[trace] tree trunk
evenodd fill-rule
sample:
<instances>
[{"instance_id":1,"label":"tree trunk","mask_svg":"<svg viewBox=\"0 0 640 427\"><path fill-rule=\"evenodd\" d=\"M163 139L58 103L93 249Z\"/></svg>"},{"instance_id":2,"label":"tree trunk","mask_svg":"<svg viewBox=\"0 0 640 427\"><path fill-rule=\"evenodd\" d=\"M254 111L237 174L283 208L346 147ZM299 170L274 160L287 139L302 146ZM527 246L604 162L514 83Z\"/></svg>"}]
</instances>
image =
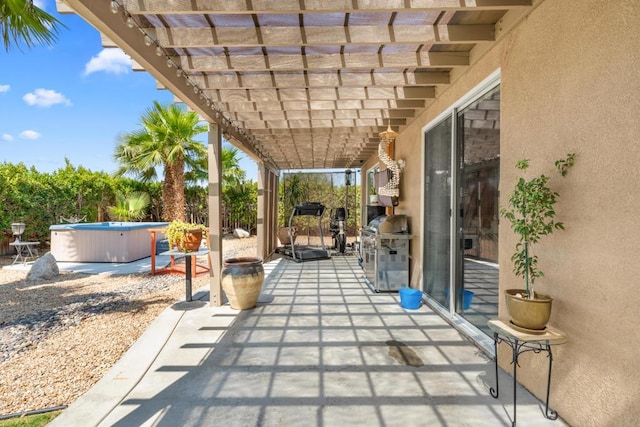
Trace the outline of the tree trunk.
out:
<instances>
[{"instance_id":1,"label":"tree trunk","mask_svg":"<svg viewBox=\"0 0 640 427\"><path fill-rule=\"evenodd\" d=\"M162 217L164 221L169 221L176 220L185 221L186 214L184 188L184 160L181 158L170 164L166 163L164 166L164 174L165 176L162 189L164 203Z\"/></svg>"}]
</instances>

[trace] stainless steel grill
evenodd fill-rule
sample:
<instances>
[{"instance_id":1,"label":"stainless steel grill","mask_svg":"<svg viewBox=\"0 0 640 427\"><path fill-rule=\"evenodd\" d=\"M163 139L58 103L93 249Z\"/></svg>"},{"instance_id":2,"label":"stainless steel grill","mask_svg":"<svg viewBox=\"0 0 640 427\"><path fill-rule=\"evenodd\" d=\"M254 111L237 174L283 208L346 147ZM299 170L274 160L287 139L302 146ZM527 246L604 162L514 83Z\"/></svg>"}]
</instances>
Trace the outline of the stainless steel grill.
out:
<instances>
[{"instance_id":1,"label":"stainless steel grill","mask_svg":"<svg viewBox=\"0 0 640 427\"><path fill-rule=\"evenodd\" d=\"M401 287L409 285L409 245L411 237L409 233L407 215L383 215L373 219L366 227L360 230L362 267L368 284L375 292L388 291L396 291Z\"/></svg>"}]
</instances>

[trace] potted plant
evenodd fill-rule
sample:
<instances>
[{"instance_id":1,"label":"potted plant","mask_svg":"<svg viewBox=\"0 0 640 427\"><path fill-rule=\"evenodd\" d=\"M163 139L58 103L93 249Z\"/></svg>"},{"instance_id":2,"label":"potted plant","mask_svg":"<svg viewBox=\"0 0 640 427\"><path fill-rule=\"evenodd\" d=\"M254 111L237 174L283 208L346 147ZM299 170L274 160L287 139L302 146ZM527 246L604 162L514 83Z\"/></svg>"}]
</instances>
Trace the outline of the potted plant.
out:
<instances>
[{"instance_id":1,"label":"potted plant","mask_svg":"<svg viewBox=\"0 0 640 427\"><path fill-rule=\"evenodd\" d=\"M203 234L207 232L207 228L201 224L189 223L177 220L174 221L170 222L165 231L165 238L167 238L169 244L169 248L173 249L175 247L182 252L196 252L200 246Z\"/></svg>"},{"instance_id":2,"label":"potted plant","mask_svg":"<svg viewBox=\"0 0 640 427\"><path fill-rule=\"evenodd\" d=\"M550 235L556 230L564 230L564 224L556 219L556 214L554 207L559 195L549 187L550 176L542 174L529 180L524 177L519 178L508 200L508 207L500 207L500 215L509 221L513 230L519 237L514 253L511 258L514 266L513 270L516 276L525 278L525 289L509 289L505 290L506 305L513 325L524 329L528 332L544 331L550 316L552 299L546 295L535 292L533 287L537 278L545 277L543 273L538 267L538 256L532 254L532 246L538 243L543 236ZM575 161L575 153L569 153L566 157L556 161L555 166L560 175L564 178ZM516 168L525 172L529 166L529 159L524 159L516 161Z\"/></svg>"}]
</instances>

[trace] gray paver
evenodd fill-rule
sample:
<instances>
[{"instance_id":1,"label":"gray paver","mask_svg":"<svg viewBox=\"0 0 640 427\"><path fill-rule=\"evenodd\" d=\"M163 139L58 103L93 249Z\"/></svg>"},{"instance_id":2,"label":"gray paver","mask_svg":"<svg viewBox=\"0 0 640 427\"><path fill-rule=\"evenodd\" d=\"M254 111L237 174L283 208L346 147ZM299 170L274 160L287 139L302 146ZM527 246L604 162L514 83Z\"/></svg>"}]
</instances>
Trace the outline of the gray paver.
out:
<instances>
[{"instance_id":1,"label":"gray paver","mask_svg":"<svg viewBox=\"0 0 640 427\"><path fill-rule=\"evenodd\" d=\"M201 301L179 303L166 310L112 370L93 388L67 409L50 425L61 426L116 425L198 426L209 425L242 426L349 426L354 425L414 426L437 425L458 426L509 425L512 411L511 378L501 372L500 399L492 399L487 388L495 380L493 362L426 305L415 311L401 308L397 294L371 292L361 279L361 271L353 257L336 257L327 260L295 264L283 259L264 265L268 273L263 290L264 302L254 309L238 312L227 307L211 307ZM518 386L518 425L564 425L560 420L554 422L544 419L541 409L543 405Z\"/></svg>"}]
</instances>

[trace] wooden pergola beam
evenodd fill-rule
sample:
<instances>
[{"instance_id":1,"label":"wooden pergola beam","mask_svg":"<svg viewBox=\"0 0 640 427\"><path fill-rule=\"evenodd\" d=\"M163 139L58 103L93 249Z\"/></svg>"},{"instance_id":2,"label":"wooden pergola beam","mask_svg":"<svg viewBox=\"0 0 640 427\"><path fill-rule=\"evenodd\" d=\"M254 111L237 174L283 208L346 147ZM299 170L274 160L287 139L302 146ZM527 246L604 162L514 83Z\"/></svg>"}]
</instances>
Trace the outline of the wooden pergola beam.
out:
<instances>
[{"instance_id":1,"label":"wooden pergola beam","mask_svg":"<svg viewBox=\"0 0 640 427\"><path fill-rule=\"evenodd\" d=\"M465 44L495 40L495 25L404 25L382 26L340 26L304 27L290 26L268 27L195 27L164 28L148 27L142 29L163 48L204 48L214 46L268 47L291 46L315 46L372 45L437 44Z\"/></svg>"},{"instance_id":2,"label":"wooden pergola beam","mask_svg":"<svg viewBox=\"0 0 640 427\"><path fill-rule=\"evenodd\" d=\"M212 54L205 56L190 55L186 56L171 56L167 59L170 59L187 73L245 72L278 71L284 72L297 71L366 71L379 68L401 72L408 68L448 68L469 66L469 53L453 51L435 52L423 51L421 45L415 45L415 52L410 55L403 53L351 54L326 54L322 55L304 54L277 55L279 54L259 55ZM115 45L102 45L106 47L115 47Z\"/></svg>"},{"instance_id":3,"label":"wooden pergola beam","mask_svg":"<svg viewBox=\"0 0 640 427\"><path fill-rule=\"evenodd\" d=\"M271 88L267 89L203 89L203 92L215 102L274 102L295 101L320 102L346 100L387 100L391 99L400 100L408 99L421 100L435 98L435 88L428 86L406 86L404 87L362 87L314 88L306 89L302 88L286 89Z\"/></svg>"},{"instance_id":4,"label":"wooden pergola beam","mask_svg":"<svg viewBox=\"0 0 640 427\"><path fill-rule=\"evenodd\" d=\"M531 0L384 0L369 0L365 2L349 0L307 0L303 2L291 1L263 0L253 0L249 2L242 0L174 0L170 1L150 0L123 0L124 7L131 13L176 14L277 14L304 13L344 13L356 11L365 12L392 12L409 9L414 12L421 11L461 10L466 11L501 10L531 6Z\"/></svg>"},{"instance_id":5,"label":"wooden pergola beam","mask_svg":"<svg viewBox=\"0 0 640 427\"><path fill-rule=\"evenodd\" d=\"M200 87L228 89L297 88L327 88L350 87L363 87L429 86L450 83L449 72L426 71L414 72L334 72L330 71L318 73L308 72L296 73L288 72L284 73L272 72L247 73L241 72L207 73L189 76L190 80Z\"/></svg>"},{"instance_id":6,"label":"wooden pergola beam","mask_svg":"<svg viewBox=\"0 0 640 427\"><path fill-rule=\"evenodd\" d=\"M405 109L412 110L423 109L425 106L425 100L405 99L381 99L377 100L347 100L325 101L313 101L313 109L310 101L289 101L267 102L244 101L234 102L223 102L219 104L224 111L245 112L260 112L264 113L277 112L286 112L289 114L296 112L302 112L307 113L311 110L315 111L322 110L327 110L339 112L346 111L355 111L372 109L375 110L398 110ZM174 102L182 102L180 99L176 98Z\"/></svg>"},{"instance_id":7,"label":"wooden pergola beam","mask_svg":"<svg viewBox=\"0 0 640 427\"><path fill-rule=\"evenodd\" d=\"M274 111L262 112L258 111L246 112L237 112L231 113L236 121L258 121L263 120L267 121L276 120L310 120L321 117L334 120L383 118L381 119L396 118L408 118L414 116L414 110L375 110L324 110L324 114L320 115L313 111Z\"/></svg>"}]
</instances>

